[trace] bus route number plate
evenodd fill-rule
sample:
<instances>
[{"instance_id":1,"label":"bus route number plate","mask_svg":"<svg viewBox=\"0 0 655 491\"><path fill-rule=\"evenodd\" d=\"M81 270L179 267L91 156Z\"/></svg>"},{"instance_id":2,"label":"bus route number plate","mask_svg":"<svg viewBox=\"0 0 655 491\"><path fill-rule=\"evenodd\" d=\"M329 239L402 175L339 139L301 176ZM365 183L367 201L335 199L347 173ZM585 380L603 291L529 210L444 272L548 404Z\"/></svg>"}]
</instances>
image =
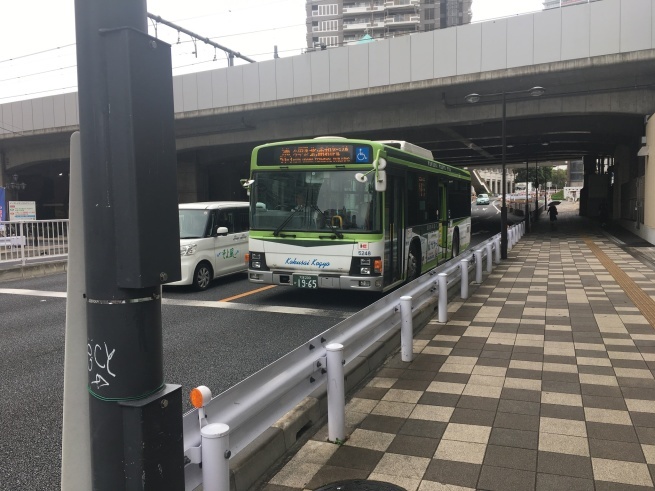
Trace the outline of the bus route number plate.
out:
<instances>
[{"instance_id":1,"label":"bus route number plate","mask_svg":"<svg viewBox=\"0 0 655 491\"><path fill-rule=\"evenodd\" d=\"M299 288L312 289L317 289L318 287L317 280L317 276L313 275L293 275L293 285Z\"/></svg>"}]
</instances>

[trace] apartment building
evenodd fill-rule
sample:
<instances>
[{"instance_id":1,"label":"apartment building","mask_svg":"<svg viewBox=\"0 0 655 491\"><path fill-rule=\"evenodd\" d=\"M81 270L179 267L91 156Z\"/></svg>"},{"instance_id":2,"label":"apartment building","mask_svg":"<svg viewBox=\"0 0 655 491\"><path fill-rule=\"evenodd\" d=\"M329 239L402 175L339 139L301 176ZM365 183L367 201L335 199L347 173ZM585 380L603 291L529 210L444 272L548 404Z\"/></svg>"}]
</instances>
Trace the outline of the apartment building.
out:
<instances>
[{"instance_id":1,"label":"apartment building","mask_svg":"<svg viewBox=\"0 0 655 491\"><path fill-rule=\"evenodd\" d=\"M415 32L426 31L469 23L471 19L471 7L473 0L306 0L307 28L307 49L321 49L375 39L395 37Z\"/></svg>"}]
</instances>

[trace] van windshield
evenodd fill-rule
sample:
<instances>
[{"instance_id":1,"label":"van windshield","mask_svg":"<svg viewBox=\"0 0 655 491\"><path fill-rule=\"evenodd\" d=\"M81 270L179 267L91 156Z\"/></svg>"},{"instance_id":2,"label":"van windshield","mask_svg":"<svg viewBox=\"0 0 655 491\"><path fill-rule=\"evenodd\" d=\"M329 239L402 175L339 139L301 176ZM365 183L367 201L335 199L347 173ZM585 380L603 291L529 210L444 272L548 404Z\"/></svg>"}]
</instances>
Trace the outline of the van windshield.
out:
<instances>
[{"instance_id":1,"label":"van windshield","mask_svg":"<svg viewBox=\"0 0 655 491\"><path fill-rule=\"evenodd\" d=\"M208 219L211 213L207 210L191 209L179 209L179 220L180 238L185 239L202 238L208 236Z\"/></svg>"}]
</instances>

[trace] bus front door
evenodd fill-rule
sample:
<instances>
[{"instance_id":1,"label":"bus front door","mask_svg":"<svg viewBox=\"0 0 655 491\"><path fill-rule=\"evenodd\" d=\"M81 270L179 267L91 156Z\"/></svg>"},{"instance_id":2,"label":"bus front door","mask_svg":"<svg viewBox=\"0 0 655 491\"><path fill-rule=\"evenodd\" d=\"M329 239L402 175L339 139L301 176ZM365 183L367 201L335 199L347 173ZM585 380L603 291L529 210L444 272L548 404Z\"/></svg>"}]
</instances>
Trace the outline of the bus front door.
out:
<instances>
[{"instance_id":1,"label":"bus front door","mask_svg":"<svg viewBox=\"0 0 655 491\"><path fill-rule=\"evenodd\" d=\"M404 197L405 188L404 185L404 179L400 176L392 175L388 172L387 177L387 186L384 215L385 237L385 256L384 281L385 285L392 284L402 279L403 255L404 244L403 223Z\"/></svg>"}]
</instances>

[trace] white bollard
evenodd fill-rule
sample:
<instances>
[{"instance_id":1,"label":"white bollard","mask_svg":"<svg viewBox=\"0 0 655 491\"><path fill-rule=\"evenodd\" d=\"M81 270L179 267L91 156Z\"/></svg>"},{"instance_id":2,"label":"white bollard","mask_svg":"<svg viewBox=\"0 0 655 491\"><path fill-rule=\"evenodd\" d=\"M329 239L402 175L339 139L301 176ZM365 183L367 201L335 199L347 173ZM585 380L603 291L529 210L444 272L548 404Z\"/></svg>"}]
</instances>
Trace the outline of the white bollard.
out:
<instances>
[{"instance_id":1,"label":"white bollard","mask_svg":"<svg viewBox=\"0 0 655 491\"><path fill-rule=\"evenodd\" d=\"M508 250L510 250L513 248L514 242L514 227L509 227L508 232Z\"/></svg>"},{"instance_id":2,"label":"white bollard","mask_svg":"<svg viewBox=\"0 0 655 491\"><path fill-rule=\"evenodd\" d=\"M486 244L486 267L487 273L491 273L493 268L492 248L493 248L491 243L490 242Z\"/></svg>"},{"instance_id":3,"label":"white bollard","mask_svg":"<svg viewBox=\"0 0 655 491\"><path fill-rule=\"evenodd\" d=\"M439 273L438 275L438 321L442 323L446 323L448 318L447 311L448 296L447 285L447 273Z\"/></svg>"},{"instance_id":4,"label":"white bollard","mask_svg":"<svg viewBox=\"0 0 655 491\"><path fill-rule=\"evenodd\" d=\"M412 306L412 296L402 296L400 299L401 321L401 359L405 362L411 362L413 359L413 329Z\"/></svg>"},{"instance_id":5,"label":"white bollard","mask_svg":"<svg viewBox=\"0 0 655 491\"><path fill-rule=\"evenodd\" d=\"M344 378L343 355L343 345L337 343L333 343L326 346L327 356L327 373L328 419L328 440L336 443L345 441L345 397Z\"/></svg>"},{"instance_id":6,"label":"white bollard","mask_svg":"<svg viewBox=\"0 0 655 491\"><path fill-rule=\"evenodd\" d=\"M494 240L495 260L496 264L500 264L501 260L500 243L500 238L498 237Z\"/></svg>"},{"instance_id":7,"label":"white bollard","mask_svg":"<svg viewBox=\"0 0 655 491\"><path fill-rule=\"evenodd\" d=\"M221 423L212 423L201 428L202 450L202 469L203 491L228 491L230 487L229 462L230 453L229 446L229 426Z\"/></svg>"},{"instance_id":8,"label":"white bollard","mask_svg":"<svg viewBox=\"0 0 655 491\"><path fill-rule=\"evenodd\" d=\"M460 296L463 300L468 299L469 291L469 277L468 279L469 273L468 269L469 267L469 259L468 258L460 260L461 288Z\"/></svg>"},{"instance_id":9,"label":"white bollard","mask_svg":"<svg viewBox=\"0 0 655 491\"><path fill-rule=\"evenodd\" d=\"M482 283L482 249L479 249L474 252L476 265L475 263L476 273L476 275L475 282L479 284Z\"/></svg>"}]
</instances>

